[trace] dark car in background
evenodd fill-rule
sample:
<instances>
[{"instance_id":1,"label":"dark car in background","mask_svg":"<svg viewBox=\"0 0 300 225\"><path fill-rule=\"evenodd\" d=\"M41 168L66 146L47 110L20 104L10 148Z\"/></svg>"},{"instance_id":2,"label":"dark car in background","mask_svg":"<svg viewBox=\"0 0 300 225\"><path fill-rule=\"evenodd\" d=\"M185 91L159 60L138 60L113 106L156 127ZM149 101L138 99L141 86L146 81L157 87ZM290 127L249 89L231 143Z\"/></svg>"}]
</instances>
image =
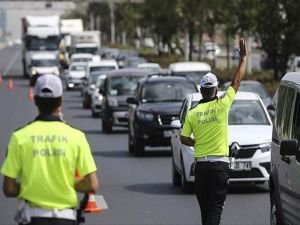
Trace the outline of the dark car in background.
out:
<instances>
[{"instance_id":1,"label":"dark car in background","mask_svg":"<svg viewBox=\"0 0 300 225\"><path fill-rule=\"evenodd\" d=\"M129 130L128 137L129 151L134 153L137 156L143 155L146 146L158 147L159 146L170 146L170 139L172 131L170 124L172 120L178 119L181 106L183 101L187 94L193 93L198 91L197 86L193 80L183 76L157 75L150 75L145 78L141 79L135 94L134 97L128 98L127 101L129 104L129 125L128 123Z\"/></svg>"},{"instance_id":2,"label":"dark car in background","mask_svg":"<svg viewBox=\"0 0 300 225\"><path fill-rule=\"evenodd\" d=\"M272 99L270 95L263 84L261 82L253 80L242 80L240 84L239 91L252 92L253 92L259 95L263 102L266 107L267 107L272 104ZM224 90L225 91L231 83L231 81L223 84L222 90Z\"/></svg>"},{"instance_id":3,"label":"dark car in background","mask_svg":"<svg viewBox=\"0 0 300 225\"><path fill-rule=\"evenodd\" d=\"M122 69L109 72L106 77L101 86L99 92L103 95L102 104L102 130L107 133L111 133L114 126L124 127L128 127L128 107L127 98L133 96L137 87L138 81L145 76L149 74L148 70L138 69Z\"/></svg>"}]
</instances>

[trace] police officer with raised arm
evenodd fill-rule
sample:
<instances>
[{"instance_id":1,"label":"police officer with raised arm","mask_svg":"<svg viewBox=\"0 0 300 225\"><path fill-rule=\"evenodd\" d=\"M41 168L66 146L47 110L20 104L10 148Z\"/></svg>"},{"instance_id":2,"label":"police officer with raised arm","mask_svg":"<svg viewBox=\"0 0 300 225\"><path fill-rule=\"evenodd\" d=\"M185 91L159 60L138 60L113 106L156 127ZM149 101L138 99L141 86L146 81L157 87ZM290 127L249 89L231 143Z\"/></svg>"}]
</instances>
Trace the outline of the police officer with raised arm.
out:
<instances>
[{"instance_id":1,"label":"police officer with raised arm","mask_svg":"<svg viewBox=\"0 0 300 225\"><path fill-rule=\"evenodd\" d=\"M192 108L187 114L181 134L181 142L186 145L190 146L194 146L195 170L195 190L198 202L200 206L201 213L202 225L219 225L221 220L221 216L228 189L229 169L228 123L229 111L239 87L241 81L245 75L247 52L246 44L243 38L239 42L240 52L240 60L238 66L231 83L224 95L218 98L217 95L218 82L216 76L211 73L206 74L202 79L200 85L200 90L203 98L198 105ZM191 137L192 133L194 138Z\"/></svg>"},{"instance_id":2,"label":"police officer with raised arm","mask_svg":"<svg viewBox=\"0 0 300 225\"><path fill-rule=\"evenodd\" d=\"M34 89L34 100L39 112L38 116L31 122L25 126L13 132L9 142L6 157L0 172L4 175L3 187L3 191L6 197L16 197L18 200L18 208L15 219L18 224L41 225L41 224L70 225L76 225L77 214L76 209L78 205L77 192L88 193L95 193L99 186L96 174L96 166L88 143L84 133L62 121L60 109L62 103L63 89L61 79L55 75L48 74L38 77ZM75 177L76 172L80 174L80 178Z\"/></svg>"}]
</instances>

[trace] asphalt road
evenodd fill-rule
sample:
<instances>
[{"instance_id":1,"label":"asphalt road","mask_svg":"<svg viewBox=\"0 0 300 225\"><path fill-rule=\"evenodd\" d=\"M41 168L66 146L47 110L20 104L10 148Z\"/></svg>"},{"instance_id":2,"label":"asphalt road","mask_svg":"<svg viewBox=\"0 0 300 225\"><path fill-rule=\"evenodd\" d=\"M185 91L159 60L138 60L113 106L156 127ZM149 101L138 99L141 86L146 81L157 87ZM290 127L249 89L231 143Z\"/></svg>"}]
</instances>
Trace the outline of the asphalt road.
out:
<instances>
[{"instance_id":1,"label":"asphalt road","mask_svg":"<svg viewBox=\"0 0 300 225\"><path fill-rule=\"evenodd\" d=\"M76 91L65 92L63 109L66 121L85 132L90 144L99 170L98 174L101 182L99 194L103 195L108 205L109 209L100 214L88 215L86 219L86 224L129 225L189 225L200 224L200 211L194 193L183 194L178 188L174 188L171 183L171 159L169 149L149 149L144 157L138 158L134 157L128 153L126 129L116 129L114 133L109 135L102 133L100 119L92 118L89 110L82 109L80 93ZM0 50L0 73L7 75L0 85L0 161L3 162L5 156L6 148L11 132L15 129L25 124L33 119L37 112L32 101L28 97L28 80L23 79L21 73L21 54L20 47L11 47ZM269 199L265 186L232 186L228 195L222 219L222 225L269 225ZM16 208L16 199L7 199L0 191L0 224L15 224L13 218ZM14 86L13 90L8 88L8 79L13 80ZM2 176L0 182L2 183Z\"/></svg>"}]
</instances>

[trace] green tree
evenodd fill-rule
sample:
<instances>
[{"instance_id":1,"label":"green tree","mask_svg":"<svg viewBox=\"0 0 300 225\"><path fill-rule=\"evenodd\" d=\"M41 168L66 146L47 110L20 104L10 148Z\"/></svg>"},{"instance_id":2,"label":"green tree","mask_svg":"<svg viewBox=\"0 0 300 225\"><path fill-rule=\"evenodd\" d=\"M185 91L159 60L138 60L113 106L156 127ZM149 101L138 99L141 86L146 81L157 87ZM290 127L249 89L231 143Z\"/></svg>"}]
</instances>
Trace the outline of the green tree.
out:
<instances>
[{"instance_id":1,"label":"green tree","mask_svg":"<svg viewBox=\"0 0 300 225\"><path fill-rule=\"evenodd\" d=\"M155 34L157 43L161 42L163 45L167 44L170 50L171 48L171 42L174 37L177 33L180 21L177 11L177 0L165 0L161 1L153 0L145 0L142 11L143 18L142 21L144 26L148 27L151 32Z\"/></svg>"}]
</instances>

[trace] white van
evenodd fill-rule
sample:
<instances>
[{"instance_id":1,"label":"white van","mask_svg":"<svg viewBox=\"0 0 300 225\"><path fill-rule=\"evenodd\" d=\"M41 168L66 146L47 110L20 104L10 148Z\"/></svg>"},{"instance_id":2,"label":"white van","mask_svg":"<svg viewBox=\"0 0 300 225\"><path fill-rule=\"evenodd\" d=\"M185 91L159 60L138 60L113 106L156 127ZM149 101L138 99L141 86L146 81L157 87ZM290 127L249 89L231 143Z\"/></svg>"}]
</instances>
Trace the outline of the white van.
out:
<instances>
[{"instance_id":1,"label":"white van","mask_svg":"<svg viewBox=\"0 0 300 225\"><path fill-rule=\"evenodd\" d=\"M300 140L300 72L291 72L284 75L280 82L280 85L276 97L275 114L272 139L271 152L271 164L269 184L270 202L270 216L272 225L278 225L285 224L296 225L300 224L299 205L300 207L300 150L299 146Z\"/></svg>"},{"instance_id":2,"label":"white van","mask_svg":"<svg viewBox=\"0 0 300 225\"><path fill-rule=\"evenodd\" d=\"M60 75L59 62L57 56L57 54L52 52L38 52L31 54L31 61L30 66L26 69L28 69L27 73L31 76L30 77L37 75L46 74L51 74Z\"/></svg>"},{"instance_id":3,"label":"white van","mask_svg":"<svg viewBox=\"0 0 300 225\"><path fill-rule=\"evenodd\" d=\"M179 75L177 74L184 75L185 75L192 78L194 80L198 87L200 86L200 82L203 76L207 73L211 71L211 67L209 64L202 62L193 62L190 61L186 62L179 62L173 63L169 65L169 72L174 75Z\"/></svg>"}]
</instances>

